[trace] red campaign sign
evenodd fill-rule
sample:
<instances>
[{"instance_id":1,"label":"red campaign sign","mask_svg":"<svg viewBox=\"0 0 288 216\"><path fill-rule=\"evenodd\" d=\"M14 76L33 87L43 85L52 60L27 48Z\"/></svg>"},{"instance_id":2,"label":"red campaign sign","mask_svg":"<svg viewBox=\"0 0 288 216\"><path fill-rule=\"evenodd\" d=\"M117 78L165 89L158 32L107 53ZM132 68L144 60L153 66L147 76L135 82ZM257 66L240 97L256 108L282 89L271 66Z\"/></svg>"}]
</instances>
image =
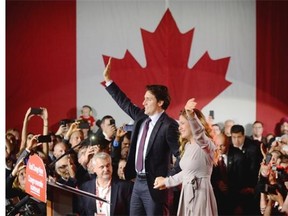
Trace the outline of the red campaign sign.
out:
<instances>
[{"instance_id":1,"label":"red campaign sign","mask_svg":"<svg viewBox=\"0 0 288 216\"><path fill-rule=\"evenodd\" d=\"M31 156L30 155L26 169L26 178L25 189L26 193L30 194L30 195L39 200L46 203L47 198L46 193L47 195L47 189L46 178L47 180L45 166L42 159L36 154L35 154Z\"/></svg>"}]
</instances>

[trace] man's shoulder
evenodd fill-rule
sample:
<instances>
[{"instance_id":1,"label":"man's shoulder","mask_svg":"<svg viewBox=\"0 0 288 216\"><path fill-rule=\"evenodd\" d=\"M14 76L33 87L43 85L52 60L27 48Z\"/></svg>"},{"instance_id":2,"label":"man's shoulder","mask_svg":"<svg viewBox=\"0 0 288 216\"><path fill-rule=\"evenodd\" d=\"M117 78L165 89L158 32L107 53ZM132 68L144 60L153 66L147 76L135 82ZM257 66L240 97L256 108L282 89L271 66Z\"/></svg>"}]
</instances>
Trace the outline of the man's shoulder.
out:
<instances>
[{"instance_id":1,"label":"man's shoulder","mask_svg":"<svg viewBox=\"0 0 288 216\"><path fill-rule=\"evenodd\" d=\"M161 119L165 122L172 124L178 124L176 120L171 117L165 112L163 112L160 118Z\"/></svg>"},{"instance_id":2,"label":"man's shoulder","mask_svg":"<svg viewBox=\"0 0 288 216\"><path fill-rule=\"evenodd\" d=\"M91 179L86 181L82 183L79 187L81 189L90 188L91 186L91 185L95 184L95 178L93 178Z\"/></svg>"},{"instance_id":3,"label":"man's shoulder","mask_svg":"<svg viewBox=\"0 0 288 216\"><path fill-rule=\"evenodd\" d=\"M116 178L113 178L112 181L113 184L118 185L128 186L133 185L133 182L129 180L125 180Z\"/></svg>"},{"instance_id":4,"label":"man's shoulder","mask_svg":"<svg viewBox=\"0 0 288 216\"><path fill-rule=\"evenodd\" d=\"M123 191L127 192L131 192L133 187L133 182L129 180L116 179L116 178L112 180L112 187L118 187L119 190L123 192Z\"/></svg>"}]
</instances>

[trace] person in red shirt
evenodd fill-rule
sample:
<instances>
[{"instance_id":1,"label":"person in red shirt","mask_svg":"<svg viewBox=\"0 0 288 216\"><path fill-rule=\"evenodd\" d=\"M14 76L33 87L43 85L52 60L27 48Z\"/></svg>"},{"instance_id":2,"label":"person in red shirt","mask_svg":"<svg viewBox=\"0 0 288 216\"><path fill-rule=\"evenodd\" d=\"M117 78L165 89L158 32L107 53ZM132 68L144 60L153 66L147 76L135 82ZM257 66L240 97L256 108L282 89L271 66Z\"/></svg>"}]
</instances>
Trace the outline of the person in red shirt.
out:
<instances>
[{"instance_id":1,"label":"person in red shirt","mask_svg":"<svg viewBox=\"0 0 288 216\"><path fill-rule=\"evenodd\" d=\"M90 128L92 131L95 125L95 121L96 123L94 116L93 118L93 113L92 108L88 105L84 105L83 107L82 105L81 114L79 118L83 120L88 122L90 126Z\"/></svg>"}]
</instances>

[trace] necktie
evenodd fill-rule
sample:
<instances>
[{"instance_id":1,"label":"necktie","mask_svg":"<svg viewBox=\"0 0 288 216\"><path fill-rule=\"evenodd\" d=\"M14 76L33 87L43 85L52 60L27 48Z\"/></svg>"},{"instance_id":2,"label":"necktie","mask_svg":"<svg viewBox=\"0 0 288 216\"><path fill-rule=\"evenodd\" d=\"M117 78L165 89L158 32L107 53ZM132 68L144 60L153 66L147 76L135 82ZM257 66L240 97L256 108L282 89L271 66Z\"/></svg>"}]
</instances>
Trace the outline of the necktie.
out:
<instances>
[{"instance_id":1,"label":"necktie","mask_svg":"<svg viewBox=\"0 0 288 216\"><path fill-rule=\"evenodd\" d=\"M224 167L226 167L225 160L224 161L224 157L225 156L221 155L219 161L220 165Z\"/></svg>"},{"instance_id":2,"label":"necktie","mask_svg":"<svg viewBox=\"0 0 288 216\"><path fill-rule=\"evenodd\" d=\"M227 168L225 163L224 158L222 155L219 160L219 164L220 172L222 179L226 184L227 181Z\"/></svg>"},{"instance_id":3,"label":"necktie","mask_svg":"<svg viewBox=\"0 0 288 216\"><path fill-rule=\"evenodd\" d=\"M149 128L149 124L151 120L149 117L145 122L142 135L139 145L137 160L136 167L136 169L139 173L143 168L143 155L145 142L147 134Z\"/></svg>"}]
</instances>

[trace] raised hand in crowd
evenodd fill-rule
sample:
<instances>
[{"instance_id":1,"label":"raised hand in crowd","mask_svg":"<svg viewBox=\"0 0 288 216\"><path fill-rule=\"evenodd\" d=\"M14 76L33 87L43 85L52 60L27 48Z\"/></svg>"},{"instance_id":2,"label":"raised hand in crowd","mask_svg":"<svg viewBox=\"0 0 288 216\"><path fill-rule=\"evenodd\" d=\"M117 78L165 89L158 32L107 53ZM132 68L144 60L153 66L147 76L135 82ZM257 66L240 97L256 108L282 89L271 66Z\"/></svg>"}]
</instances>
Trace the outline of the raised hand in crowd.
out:
<instances>
[{"instance_id":1,"label":"raised hand in crowd","mask_svg":"<svg viewBox=\"0 0 288 216\"><path fill-rule=\"evenodd\" d=\"M30 151L35 147L38 145L40 145L41 143L38 144L38 140L37 142L39 135L40 137L39 133L38 135L34 135L31 139L27 140L27 144L26 149Z\"/></svg>"},{"instance_id":2,"label":"raised hand in crowd","mask_svg":"<svg viewBox=\"0 0 288 216\"><path fill-rule=\"evenodd\" d=\"M97 145L88 145L90 146L86 146L80 149L78 155L78 160L79 164L81 164L83 168L85 168L86 169L91 157L95 154L99 152L100 152L100 147Z\"/></svg>"},{"instance_id":3,"label":"raised hand in crowd","mask_svg":"<svg viewBox=\"0 0 288 216\"><path fill-rule=\"evenodd\" d=\"M20 169L23 165L24 158L23 158L19 160L14 167L12 171L11 175L15 177L19 171Z\"/></svg>"},{"instance_id":4,"label":"raised hand in crowd","mask_svg":"<svg viewBox=\"0 0 288 216\"><path fill-rule=\"evenodd\" d=\"M46 108L44 107L40 107L40 108L42 111L39 116L43 119L43 135L48 135L48 112ZM48 159L49 149L48 142L44 143L43 142L42 149L42 150L44 154L46 159Z\"/></svg>"},{"instance_id":5,"label":"raised hand in crowd","mask_svg":"<svg viewBox=\"0 0 288 216\"><path fill-rule=\"evenodd\" d=\"M69 139L74 132L77 131L78 131L82 130L78 127L79 123L80 122L75 121L77 122L72 123L69 128L64 137L65 139L69 140Z\"/></svg>"},{"instance_id":6,"label":"raised hand in crowd","mask_svg":"<svg viewBox=\"0 0 288 216\"><path fill-rule=\"evenodd\" d=\"M115 140L119 142L123 136L128 132L124 130L123 127L124 126L117 128L116 135L115 136Z\"/></svg>"},{"instance_id":7,"label":"raised hand in crowd","mask_svg":"<svg viewBox=\"0 0 288 216\"><path fill-rule=\"evenodd\" d=\"M115 136L117 129L115 125L116 124L111 124L113 125L107 125L107 126L105 130L105 132L107 136L109 139L113 139Z\"/></svg>"},{"instance_id":8,"label":"raised hand in crowd","mask_svg":"<svg viewBox=\"0 0 288 216\"><path fill-rule=\"evenodd\" d=\"M21 138L20 151L20 152L27 147L27 139L28 139L27 135L27 131L28 123L31 118L35 116L38 116L42 118L43 120L43 135L48 135L48 112L46 108L45 107L35 108L31 108L30 106L26 112L23 122ZM48 143L45 143L43 146L43 151L46 158L48 155Z\"/></svg>"},{"instance_id":9,"label":"raised hand in crowd","mask_svg":"<svg viewBox=\"0 0 288 216\"><path fill-rule=\"evenodd\" d=\"M27 131L28 121L35 115L31 114L31 106L26 112L23 122L21 137L20 151L24 149L25 149L26 145L27 137Z\"/></svg>"},{"instance_id":10,"label":"raised hand in crowd","mask_svg":"<svg viewBox=\"0 0 288 216\"><path fill-rule=\"evenodd\" d=\"M60 124L58 129L55 134L57 136L59 136L63 138L65 134L66 134L68 130L68 126L63 124Z\"/></svg>"}]
</instances>

